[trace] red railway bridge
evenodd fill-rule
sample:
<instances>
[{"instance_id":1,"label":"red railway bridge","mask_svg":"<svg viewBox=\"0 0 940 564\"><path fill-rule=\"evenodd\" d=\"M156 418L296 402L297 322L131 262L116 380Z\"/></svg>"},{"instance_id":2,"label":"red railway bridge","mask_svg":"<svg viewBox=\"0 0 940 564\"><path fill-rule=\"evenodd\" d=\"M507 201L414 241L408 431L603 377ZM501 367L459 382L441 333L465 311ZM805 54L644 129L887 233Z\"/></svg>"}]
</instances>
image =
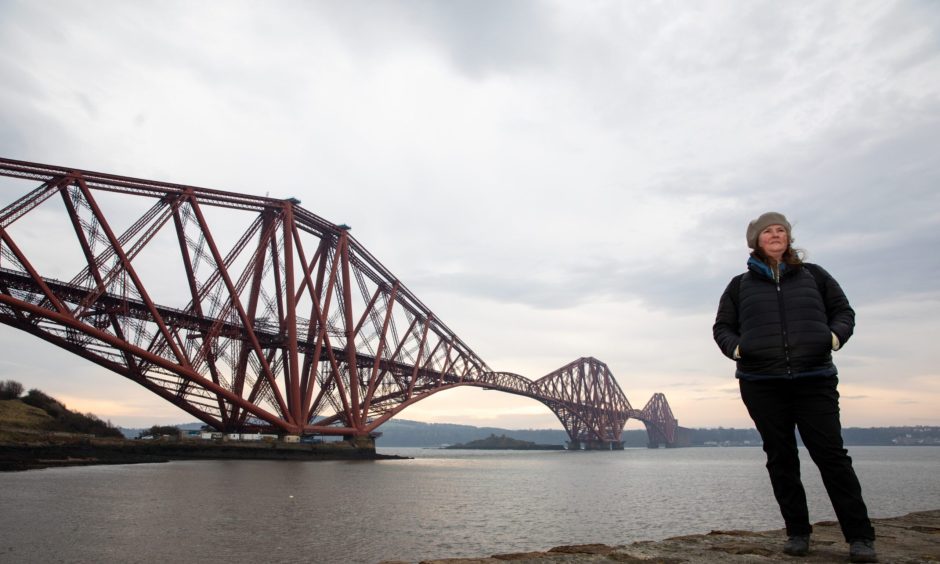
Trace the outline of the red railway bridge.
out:
<instances>
[{"instance_id":1,"label":"red railway bridge","mask_svg":"<svg viewBox=\"0 0 940 564\"><path fill-rule=\"evenodd\" d=\"M652 446L677 444L678 425L663 394L656 393L642 409L633 408L606 365L594 358L581 358L537 380L493 370L340 225L333 224L304 209L296 199L275 199L0 158L0 175L33 182L30 190L0 211L0 320L130 379L219 431L265 429L284 434L326 434L362 440L403 409L439 391L469 385L529 397L545 404L561 421L574 448L622 448L621 435L628 418L644 422Z\"/></svg>"}]
</instances>

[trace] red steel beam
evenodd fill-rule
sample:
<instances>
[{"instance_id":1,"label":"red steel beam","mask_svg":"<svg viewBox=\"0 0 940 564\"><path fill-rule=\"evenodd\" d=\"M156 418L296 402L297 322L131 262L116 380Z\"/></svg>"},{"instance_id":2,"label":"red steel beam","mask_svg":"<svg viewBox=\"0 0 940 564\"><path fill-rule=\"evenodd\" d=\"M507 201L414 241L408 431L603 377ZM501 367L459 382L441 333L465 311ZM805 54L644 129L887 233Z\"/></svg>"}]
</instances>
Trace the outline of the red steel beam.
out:
<instances>
[{"instance_id":1,"label":"red steel beam","mask_svg":"<svg viewBox=\"0 0 940 564\"><path fill-rule=\"evenodd\" d=\"M300 207L297 202L0 158L0 175L43 183L0 212L0 266L0 321L24 329L128 377L208 423L228 430L260 423L291 433L366 434L410 405L442 390L468 385L531 397L550 407L574 440L619 441L624 424L630 416L644 421L651 433L674 442L676 423L665 397L657 393L642 411L633 410L607 366L594 358L581 358L534 382L515 374L494 372L342 226L337 226ZM53 280L28 258L10 234L59 191L87 267L67 285ZM171 220L190 300L186 306L154 303L136 265L142 253ZM99 190L130 198L157 199L119 238L92 193ZM256 217L224 258L203 206ZM91 213L91 224L84 222L70 199L69 189ZM140 300L111 288L126 275ZM246 265L240 257L255 233L259 240ZM315 240L316 253L308 260L303 239ZM270 329L259 329L258 321L273 316L278 320ZM310 314L306 321L297 315L302 302L309 302ZM150 340L149 349L130 343L132 329L134 340ZM85 230L101 228L102 234L90 240ZM183 333L200 341L186 346ZM105 251L94 252L95 243L105 243ZM245 396L250 369L253 381ZM165 374L180 379L173 386ZM240 275L232 269L244 263ZM209 274L199 268L209 263Z\"/></svg>"}]
</instances>

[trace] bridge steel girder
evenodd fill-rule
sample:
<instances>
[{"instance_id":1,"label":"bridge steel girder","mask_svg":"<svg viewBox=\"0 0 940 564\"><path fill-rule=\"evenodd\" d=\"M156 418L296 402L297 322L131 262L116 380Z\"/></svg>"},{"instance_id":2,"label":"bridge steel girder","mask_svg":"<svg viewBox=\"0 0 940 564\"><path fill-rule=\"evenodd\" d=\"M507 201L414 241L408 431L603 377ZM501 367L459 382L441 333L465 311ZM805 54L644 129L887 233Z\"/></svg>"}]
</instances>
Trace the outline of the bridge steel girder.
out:
<instances>
[{"instance_id":1,"label":"bridge steel girder","mask_svg":"<svg viewBox=\"0 0 940 564\"><path fill-rule=\"evenodd\" d=\"M661 445L669 447L678 444L678 424L665 397L662 393L656 393L651 398L641 412L635 415L636 418L642 420L646 427L649 439L649 447L655 448Z\"/></svg>"},{"instance_id":2,"label":"bridge steel girder","mask_svg":"<svg viewBox=\"0 0 940 564\"><path fill-rule=\"evenodd\" d=\"M0 158L0 176L39 181L40 185L0 211L0 322L34 335L132 380L212 427L224 431L264 428L292 434L366 435L406 407L438 391L469 385L531 397L547 405L562 423L574 444L621 444L623 424L631 417L645 421L652 443L675 443L675 421L663 396L658 393L642 411L633 410L607 366L594 358L581 358L534 382L513 373L495 372L352 236L348 227L331 223L302 208L296 199L277 199ZM49 218L55 218L55 232L49 233ZM54 240L56 254L47 249Z\"/></svg>"}]
</instances>

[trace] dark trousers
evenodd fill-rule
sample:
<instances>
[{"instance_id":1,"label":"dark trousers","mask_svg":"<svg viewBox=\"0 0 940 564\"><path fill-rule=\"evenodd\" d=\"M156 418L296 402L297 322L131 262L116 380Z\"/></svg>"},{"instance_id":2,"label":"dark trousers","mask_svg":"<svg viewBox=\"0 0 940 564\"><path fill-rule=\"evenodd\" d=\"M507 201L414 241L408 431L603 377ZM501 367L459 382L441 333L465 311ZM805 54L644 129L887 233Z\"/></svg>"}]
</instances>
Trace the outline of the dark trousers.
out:
<instances>
[{"instance_id":1,"label":"dark trousers","mask_svg":"<svg viewBox=\"0 0 940 564\"><path fill-rule=\"evenodd\" d=\"M807 535L811 533L806 496L800 475L800 464L795 433L797 428L812 459L819 469L822 479L846 540L875 539L875 533L868 516L858 479L853 469L851 460L843 446L839 409L838 379L834 377L812 378L776 379L753 381L739 380L742 399L762 438L772 487L789 535Z\"/></svg>"}]
</instances>

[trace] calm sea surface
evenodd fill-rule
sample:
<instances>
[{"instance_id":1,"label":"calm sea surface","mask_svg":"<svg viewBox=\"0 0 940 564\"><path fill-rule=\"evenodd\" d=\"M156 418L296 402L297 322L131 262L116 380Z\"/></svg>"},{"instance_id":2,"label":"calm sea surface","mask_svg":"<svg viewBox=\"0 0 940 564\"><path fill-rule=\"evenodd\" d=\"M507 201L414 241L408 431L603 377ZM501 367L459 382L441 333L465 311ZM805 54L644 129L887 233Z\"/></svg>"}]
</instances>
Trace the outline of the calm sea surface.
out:
<instances>
[{"instance_id":1,"label":"calm sea surface","mask_svg":"<svg viewBox=\"0 0 940 564\"><path fill-rule=\"evenodd\" d=\"M0 562L376 562L386 559L416 560L547 549L556 545L590 543L619 544L723 528L767 529L782 527L763 465L763 452L758 448L630 449L618 452L487 452L394 448L380 448L381 453L414 456L414 460L363 462L209 461L56 469L0 474ZM872 516L881 518L940 507L940 447L857 447L850 449ZM814 466L803 464L813 520L835 519Z\"/></svg>"}]
</instances>

